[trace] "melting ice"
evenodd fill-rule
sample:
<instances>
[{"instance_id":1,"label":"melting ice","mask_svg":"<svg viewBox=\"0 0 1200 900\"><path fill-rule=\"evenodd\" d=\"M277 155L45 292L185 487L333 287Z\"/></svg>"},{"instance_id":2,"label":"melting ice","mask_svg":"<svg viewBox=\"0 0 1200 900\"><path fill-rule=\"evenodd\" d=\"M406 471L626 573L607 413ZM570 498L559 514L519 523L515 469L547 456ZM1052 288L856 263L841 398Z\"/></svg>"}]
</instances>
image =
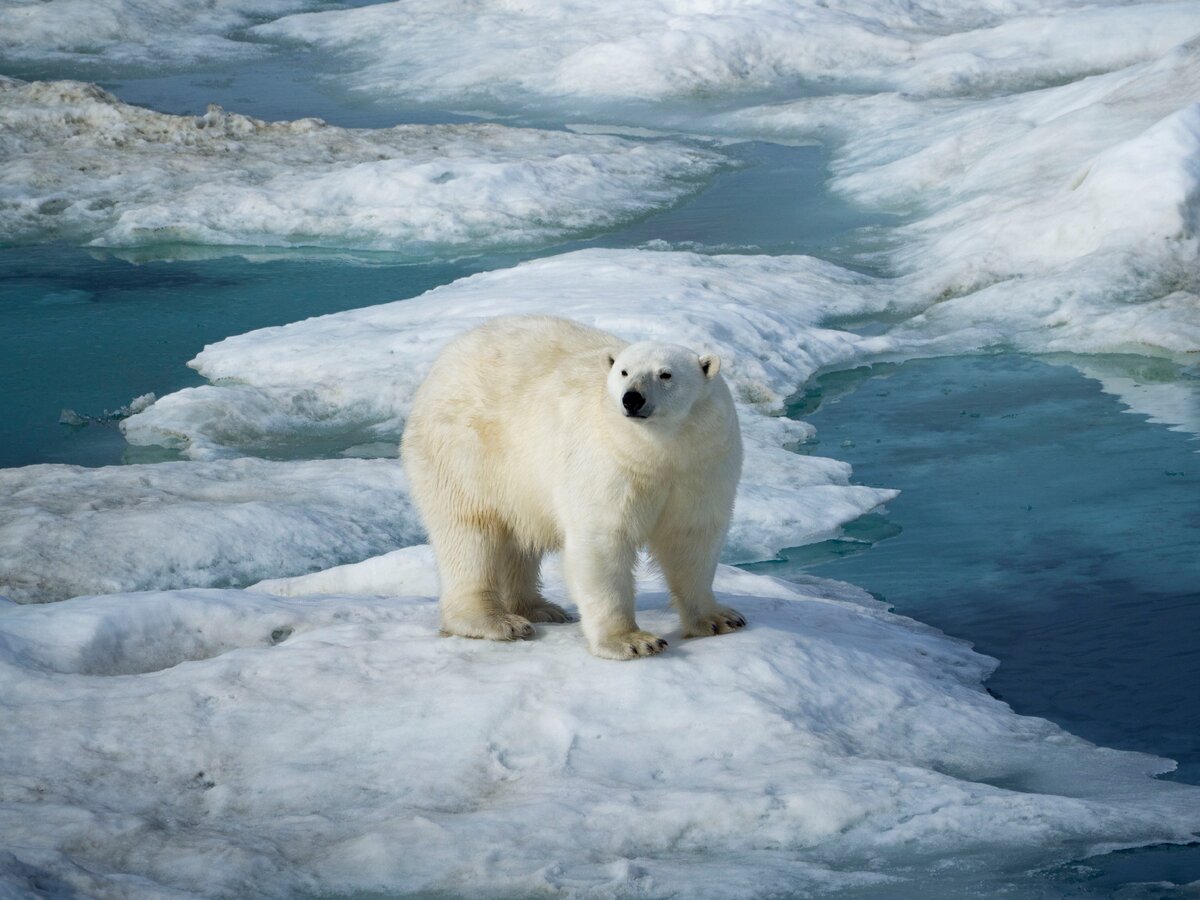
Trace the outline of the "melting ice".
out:
<instances>
[{"instance_id":1,"label":"melting ice","mask_svg":"<svg viewBox=\"0 0 1200 900\"><path fill-rule=\"evenodd\" d=\"M0 879L16 892L41 882L84 893L289 896L299 892L455 893L747 897L870 887L903 897L908 880L935 872L951 896L970 885L999 889L1022 870L1121 844L1184 839L1200 823L1195 788L1149 779L1170 764L1146 756L1098 749L1039 719L1019 717L978 685L995 662L923 625L886 613L861 590L815 579L800 587L724 568L717 585L755 624L732 638L681 642L660 582L643 582L640 617L674 641L674 654L642 666L616 667L588 656L577 627L546 628L537 640L513 645L437 638L430 554L421 548L395 552L365 577L348 573L291 589L386 590L389 596L286 598L244 591L181 591L90 597L0 611L0 671L6 704L1 821L11 854L0 863ZM560 598L563 586L552 569L547 590Z\"/></svg>"},{"instance_id":2,"label":"melting ice","mask_svg":"<svg viewBox=\"0 0 1200 900\"><path fill-rule=\"evenodd\" d=\"M172 242L220 245L317 246L400 251L410 255L549 243L567 236L606 228L673 202L692 191L723 162L719 155L667 142L635 143L615 138L484 125L404 126L373 130L336 128L315 119L270 123L212 108L202 116L173 116L128 105L94 86L75 82L21 82L0 78L0 157L0 235L11 241L58 239L120 247Z\"/></svg>"}]
</instances>

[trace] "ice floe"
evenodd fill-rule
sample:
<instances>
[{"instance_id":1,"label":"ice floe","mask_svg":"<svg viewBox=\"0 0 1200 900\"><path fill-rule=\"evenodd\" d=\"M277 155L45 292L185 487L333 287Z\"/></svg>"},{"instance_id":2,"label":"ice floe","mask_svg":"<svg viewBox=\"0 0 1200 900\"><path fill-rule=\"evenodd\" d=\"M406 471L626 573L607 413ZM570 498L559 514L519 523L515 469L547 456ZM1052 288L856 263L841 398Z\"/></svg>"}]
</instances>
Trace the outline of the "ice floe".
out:
<instances>
[{"instance_id":1,"label":"ice floe","mask_svg":"<svg viewBox=\"0 0 1200 900\"><path fill-rule=\"evenodd\" d=\"M246 458L209 463L175 462L90 469L56 464L0 470L0 594L21 602L46 602L83 594L158 588L243 585L270 576L308 572L349 560L366 558L423 539L400 466L393 460L342 459L280 462Z\"/></svg>"},{"instance_id":2,"label":"ice floe","mask_svg":"<svg viewBox=\"0 0 1200 900\"><path fill-rule=\"evenodd\" d=\"M117 66L182 67L262 54L262 44L237 39L248 26L291 12L319 8L324 4L310 0L210 0L201 4L187 0L63 0L0 0L0 60L7 62L52 63L111 68Z\"/></svg>"},{"instance_id":3,"label":"ice floe","mask_svg":"<svg viewBox=\"0 0 1200 900\"><path fill-rule=\"evenodd\" d=\"M408 2L290 16L256 29L263 36L301 41L332 53L350 69L340 78L379 100L406 91L503 110L526 107L709 134L823 143L831 151L831 188L858 205L907 217L899 228L881 230L872 264L895 278L895 304L912 321L897 333L907 348L928 354L955 353L987 346L1047 351L1188 353L1200 349L1200 244L1200 43L1200 5L1194 2L1109 4L1049 3L796 3L773 0L718 6L703 0L664 0L613 7L546 0L517 9L498 1L476 5L469 21L442 4Z\"/></svg>"},{"instance_id":4,"label":"ice floe","mask_svg":"<svg viewBox=\"0 0 1200 900\"><path fill-rule=\"evenodd\" d=\"M888 261L917 303L932 306L930 314L915 320L907 334L917 340L918 332L945 352L988 342L1033 350L1190 352L1200 348L1198 221L1200 214L1200 46L1187 43L1154 60L1060 86L987 100L924 101L898 95L812 98L732 113L723 127L738 128L755 122L775 137L824 134L834 147L832 187L858 203L909 214L912 221L887 235Z\"/></svg>"},{"instance_id":5,"label":"ice floe","mask_svg":"<svg viewBox=\"0 0 1200 900\"><path fill-rule=\"evenodd\" d=\"M438 637L426 548L412 548L389 558L386 596L288 598L240 591L178 591L77 598L59 604L0 608L1 831L0 889L19 895L37 889L97 896L278 896L375 891L400 894L744 897L873 887L892 896L930 896L929 877L949 896L992 890L1030 870L1114 847L1187 840L1200 825L1198 788L1152 779L1171 765L1154 757L1096 748L1039 719L1018 716L979 686L995 662L927 627L888 613L857 588L814 579L800 587L726 568L719 573L717 591L750 617L750 628L735 635L682 642L661 583L642 580L639 618L673 640L662 658L621 665L588 657L577 625L542 627L536 640L507 644ZM551 569L549 593L561 597L562 585Z\"/></svg>"},{"instance_id":6,"label":"ice floe","mask_svg":"<svg viewBox=\"0 0 1200 900\"><path fill-rule=\"evenodd\" d=\"M412 125L372 130L335 128L315 119L266 122L212 107L203 116L173 116L126 104L96 86L77 82L21 82L0 77L0 238L13 241L60 239L123 247L167 243L285 247L312 246L398 251L410 255L536 245L609 228L677 201L692 192L727 161L717 153L668 141L649 142L493 125Z\"/></svg>"},{"instance_id":7,"label":"ice floe","mask_svg":"<svg viewBox=\"0 0 1200 900\"><path fill-rule=\"evenodd\" d=\"M1200 29L1200 4L1189 2L1112 5L1014 0L975 4L952 0L871 3L765 0L737 4L695 0L603 3L539 2L406 0L347 10L301 13L256 27L253 33L269 39L302 42L339 57L339 79L378 99L399 96L507 108L526 106L586 109L614 101L626 101L623 116L637 120L640 109L629 101L694 101L696 106L760 95L793 96L814 93L900 91L930 95L983 94L1057 83L1155 57ZM649 105L641 108L644 125L662 112Z\"/></svg>"},{"instance_id":8,"label":"ice floe","mask_svg":"<svg viewBox=\"0 0 1200 900\"><path fill-rule=\"evenodd\" d=\"M703 256L698 254L587 250L470 277L412 299L313 319L234 337L205 349L191 364L214 383L169 395L121 424L128 441L137 445L168 445L197 460L259 453L343 433L399 436L412 396L440 348L453 336L497 314L548 312L583 321L631 339L662 339L719 352L739 408L746 445L746 463L726 558L739 561L767 558L782 548L834 536L839 526L895 496L890 491L849 484L850 468L832 459L798 455L789 449L811 437L811 427L781 416L784 401L817 369L856 360L887 344L818 324L834 308L847 313L887 303L887 294L865 277L808 257Z\"/></svg>"}]
</instances>

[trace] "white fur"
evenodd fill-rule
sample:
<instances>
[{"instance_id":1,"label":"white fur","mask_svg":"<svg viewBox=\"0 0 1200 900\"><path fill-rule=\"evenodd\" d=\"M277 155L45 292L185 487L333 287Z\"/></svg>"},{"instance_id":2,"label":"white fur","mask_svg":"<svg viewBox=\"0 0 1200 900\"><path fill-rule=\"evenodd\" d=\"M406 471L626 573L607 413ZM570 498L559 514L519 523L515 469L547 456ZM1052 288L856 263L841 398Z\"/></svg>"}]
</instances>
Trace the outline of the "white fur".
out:
<instances>
[{"instance_id":1,"label":"white fur","mask_svg":"<svg viewBox=\"0 0 1200 900\"><path fill-rule=\"evenodd\" d=\"M403 461L439 564L443 631L470 637L510 639L532 635L531 622L566 622L567 613L541 596L539 574L542 554L561 549L568 591L578 607L591 652L618 660L660 652L666 642L639 629L635 620L633 567L638 549L647 545L663 569L686 636L724 633L744 626L743 616L716 603L711 584L732 511L743 456L736 413L716 356L699 357L685 347L649 342L632 344L572 321L543 315L497 318L453 341L441 354L416 395L403 440ZM644 396L643 419L629 415L622 398L631 391Z\"/></svg>"}]
</instances>

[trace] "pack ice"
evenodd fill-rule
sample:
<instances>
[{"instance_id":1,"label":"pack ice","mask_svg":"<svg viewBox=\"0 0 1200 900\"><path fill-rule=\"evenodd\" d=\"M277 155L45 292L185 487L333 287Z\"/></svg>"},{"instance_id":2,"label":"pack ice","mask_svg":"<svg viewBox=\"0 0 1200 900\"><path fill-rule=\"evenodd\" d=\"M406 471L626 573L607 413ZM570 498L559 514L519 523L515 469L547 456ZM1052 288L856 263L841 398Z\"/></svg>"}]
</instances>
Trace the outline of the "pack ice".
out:
<instances>
[{"instance_id":1,"label":"pack ice","mask_svg":"<svg viewBox=\"0 0 1200 900\"><path fill-rule=\"evenodd\" d=\"M173 116L125 104L98 87L78 82L21 82L0 76L0 236L11 241L62 239L109 247L178 243L287 247L312 246L398 251L409 255L545 244L570 236L604 229L672 203L695 190L725 162L718 154L672 142L646 142L490 125L408 125L382 129L343 129L312 119L269 123L212 107L202 116Z\"/></svg>"},{"instance_id":2,"label":"pack ice","mask_svg":"<svg viewBox=\"0 0 1200 900\"><path fill-rule=\"evenodd\" d=\"M660 582L642 580L639 618L674 641L663 658L620 666L588 656L577 625L545 627L534 641L508 644L439 637L427 548L393 552L366 574L343 571L259 590L385 589L389 595L291 597L241 591L195 590L85 597L49 605L0 607L0 740L1 891L131 897L272 896L383 891L392 894L739 897L807 894L872 887L903 898L909 881L933 874L951 897L970 887L998 890L1023 871L1118 846L1187 839L1200 825L1200 788L1154 780L1169 762L1093 747L1043 720L1018 716L979 685L995 663L933 630L887 612L857 588L814 579L800 587L730 569L721 570L716 589L750 617L748 631L720 638L680 641ZM547 590L561 599L562 583L551 569Z\"/></svg>"},{"instance_id":3,"label":"pack ice","mask_svg":"<svg viewBox=\"0 0 1200 900\"><path fill-rule=\"evenodd\" d=\"M516 7L500 0L465 5L405 0L345 11L295 14L255 28L262 37L311 45L348 70L345 79L379 103L410 94L451 98L499 111L533 108L598 122L634 123L698 133L822 144L831 151L831 188L850 202L901 216L899 226L880 233L873 263L893 279L892 312L904 314L903 341L909 353L946 354L986 347L1032 351L1191 353L1200 347L1200 243L1200 44L1200 2L1110 4L1001 2L982 5L946 0L862 4L771 0L715 5L705 0L660 0L598 5L545 0Z\"/></svg>"},{"instance_id":4,"label":"pack ice","mask_svg":"<svg viewBox=\"0 0 1200 900\"><path fill-rule=\"evenodd\" d=\"M1024 874L1115 848L1194 840L1200 828L1200 788L1155 779L1171 762L1094 747L1041 720L1018 716L980 687L995 662L920 624L888 613L857 589L814 579L794 586L723 568L716 589L752 621L740 634L684 643L653 575L641 580L640 619L673 640L670 654L626 667L589 658L576 625L541 629L537 640L508 646L438 637L432 562L424 547L383 552L420 539L394 461L331 458L398 437L412 392L437 350L456 333L497 312L557 312L630 337L662 337L720 352L731 374L749 451L728 558L750 559L825 536L893 494L851 484L845 465L791 452L812 430L781 416L788 396L816 371L914 355L1002 349L1148 352L1187 360L1200 346L1196 224L1200 220L1199 3L754 2L404 2L284 18L255 30L256 38L317 47L315 62L370 98L417 97L505 112L520 108L733 137L825 142L841 196L904 217L881 237L873 277L804 257L711 256L642 250L584 251L473 277L411 300L228 338L193 361L211 384L170 395L124 423L129 441L178 448L188 463L87 472L57 465L0 474L0 591L22 601L106 591L42 606L0 602L0 892L132 896L281 896L378 891L396 894L732 897L867 892L894 897L1019 892ZM618 221L680 197L720 163L691 146L476 127L433 131L348 132L309 121L269 124L222 114L161 118L76 85L6 83L4 192L38 183L7 165L45 168L47 190L4 195L12 233L114 243L164 240L376 246L341 191L370 206L383 173L400 203L435 195L440 205L416 219L375 207L392 243L482 247L506 230L533 244ZM184 9L171 38L232 46L243 24L284 12L244 1ZM134 58L118 36L151 16L140 3L95 4L133 24L96 28L95 44L116 59ZM601 210L585 222L545 198L566 183L583 185L571 202ZM456 182L496 198L503 215L483 215L456 196ZM8 1L32 29L70 7ZM47 26L17 38L42 59L61 52ZM1140 393L1159 416L1179 417L1171 395ZM219 157L236 144L246 170L233 173ZM77 174L57 168L56 155L96 170ZM284 165L306 172L311 188L288 179ZM552 566L547 591L564 598Z\"/></svg>"},{"instance_id":5,"label":"pack ice","mask_svg":"<svg viewBox=\"0 0 1200 900\"><path fill-rule=\"evenodd\" d=\"M211 0L202 4L184 0L156 0L152 3L130 0L0 0L0 62L65 63L77 68L89 66L110 71L115 67L184 67L204 62L260 56L266 48L238 38L247 27L286 13L321 7L319 0Z\"/></svg>"}]
</instances>

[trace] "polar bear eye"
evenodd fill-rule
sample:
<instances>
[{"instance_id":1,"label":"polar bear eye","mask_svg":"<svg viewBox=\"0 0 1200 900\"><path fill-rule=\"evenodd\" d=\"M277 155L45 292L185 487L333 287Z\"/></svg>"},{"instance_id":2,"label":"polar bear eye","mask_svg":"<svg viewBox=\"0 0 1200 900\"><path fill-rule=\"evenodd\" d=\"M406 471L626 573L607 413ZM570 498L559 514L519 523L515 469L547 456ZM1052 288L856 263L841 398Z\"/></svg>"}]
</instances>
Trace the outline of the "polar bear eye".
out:
<instances>
[{"instance_id":1,"label":"polar bear eye","mask_svg":"<svg viewBox=\"0 0 1200 900\"><path fill-rule=\"evenodd\" d=\"M661 380L669 380L673 377L670 372L662 372L659 376Z\"/></svg>"},{"instance_id":2,"label":"polar bear eye","mask_svg":"<svg viewBox=\"0 0 1200 900\"><path fill-rule=\"evenodd\" d=\"M621 374L622 377L627 377L628 375L627 371L622 369Z\"/></svg>"}]
</instances>

